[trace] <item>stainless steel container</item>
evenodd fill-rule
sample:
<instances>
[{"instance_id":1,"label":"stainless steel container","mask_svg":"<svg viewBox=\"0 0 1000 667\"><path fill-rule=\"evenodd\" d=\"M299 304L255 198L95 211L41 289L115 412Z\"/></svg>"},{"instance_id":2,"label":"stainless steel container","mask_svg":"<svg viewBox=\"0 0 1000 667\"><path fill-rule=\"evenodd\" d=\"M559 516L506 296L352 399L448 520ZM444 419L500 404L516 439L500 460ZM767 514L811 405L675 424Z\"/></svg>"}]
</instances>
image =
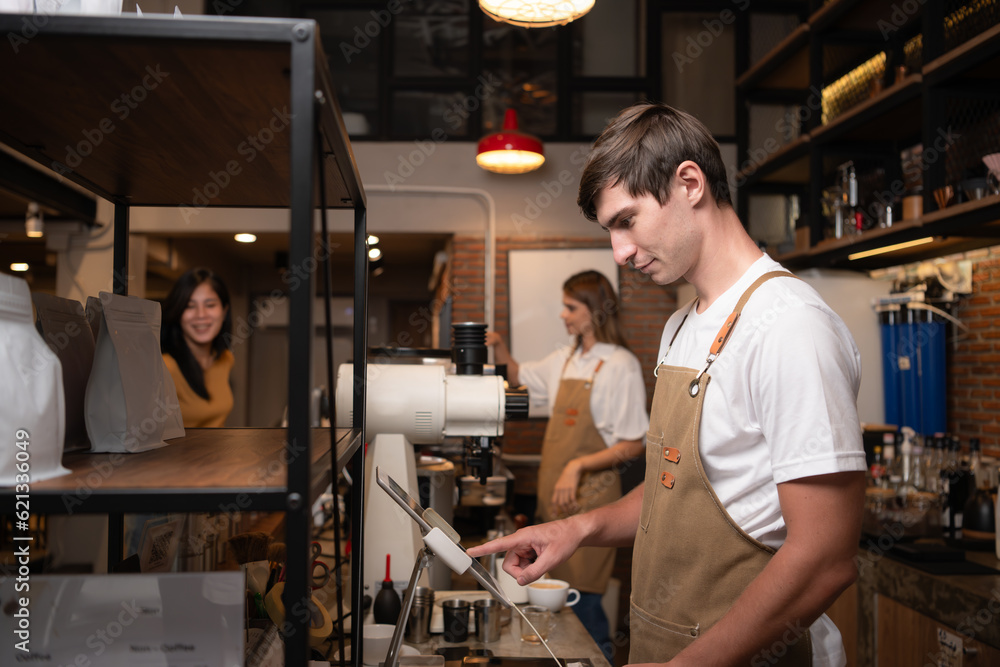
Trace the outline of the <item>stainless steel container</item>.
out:
<instances>
[{"instance_id":1,"label":"stainless steel container","mask_svg":"<svg viewBox=\"0 0 1000 667\"><path fill-rule=\"evenodd\" d=\"M486 642L492 642L500 639L502 606L496 599L481 599L475 601L473 606L476 629L476 636L479 641Z\"/></svg>"},{"instance_id":2,"label":"stainless steel container","mask_svg":"<svg viewBox=\"0 0 1000 667\"><path fill-rule=\"evenodd\" d=\"M404 637L409 643L422 643L430 640L430 625L434 600L434 590L424 587L415 587L413 601L406 622Z\"/></svg>"}]
</instances>

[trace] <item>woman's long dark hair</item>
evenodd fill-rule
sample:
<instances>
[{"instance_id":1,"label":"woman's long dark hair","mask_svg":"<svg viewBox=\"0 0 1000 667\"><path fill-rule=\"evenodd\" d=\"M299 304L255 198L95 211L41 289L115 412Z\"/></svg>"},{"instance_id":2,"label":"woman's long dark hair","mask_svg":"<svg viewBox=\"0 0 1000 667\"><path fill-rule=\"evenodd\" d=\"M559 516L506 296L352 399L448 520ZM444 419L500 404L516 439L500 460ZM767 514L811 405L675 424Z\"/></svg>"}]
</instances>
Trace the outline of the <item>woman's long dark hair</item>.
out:
<instances>
[{"instance_id":1,"label":"woman's long dark hair","mask_svg":"<svg viewBox=\"0 0 1000 667\"><path fill-rule=\"evenodd\" d=\"M184 273L177 281L164 301L161 305L161 352L170 354L177 363L185 379L194 392L206 400L210 398L204 379L204 373L200 365L194 357L185 339L181 326L181 318L196 288L203 283L208 283L218 296L226 312L219 334L211 342L212 353L217 356L229 348L232 326L229 294L223 281L212 271L206 268L195 268Z\"/></svg>"},{"instance_id":2,"label":"woman's long dark hair","mask_svg":"<svg viewBox=\"0 0 1000 667\"><path fill-rule=\"evenodd\" d=\"M619 320L620 302L610 281L599 271L590 270L573 275L564 282L563 289L566 295L586 305L590 311L595 337L598 342L611 343L628 349ZM577 335L576 348L582 344L582 337Z\"/></svg>"}]
</instances>

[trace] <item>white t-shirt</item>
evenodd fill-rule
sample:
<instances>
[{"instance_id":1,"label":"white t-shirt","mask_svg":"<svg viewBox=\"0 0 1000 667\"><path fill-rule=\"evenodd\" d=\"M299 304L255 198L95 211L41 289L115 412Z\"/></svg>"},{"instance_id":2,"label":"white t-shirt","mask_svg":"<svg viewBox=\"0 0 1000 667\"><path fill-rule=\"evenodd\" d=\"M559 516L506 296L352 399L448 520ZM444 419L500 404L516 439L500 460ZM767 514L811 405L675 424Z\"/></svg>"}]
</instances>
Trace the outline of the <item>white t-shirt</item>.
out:
<instances>
[{"instance_id":1,"label":"white t-shirt","mask_svg":"<svg viewBox=\"0 0 1000 667\"><path fill-rule=\"evenodd\" d=\"M566 359L573 349L569 346L563 347L536 361L519 363L518 378L527 387L532 407L542 407L550 416L558 391L561 378L572 379L590 379L600 360L604 362L594 380L591 392L590 408L595 425L608 448L623 440L643 440L647 431L649 422L646 407L646 394L639 361L631 352L615 344L597 343L584 354L578 349L566 365Z\"/></svg>"},{"instance_id":2,"label":"white t-shirt","mask_svg":"<svg viewBox=\"0 0 1000 667\"><path fill-rule=\"evenodd\" d=\"M818 475L866 469L856 402L860 381L860 355L846 326L808 283L792 278L774 278L760 286L746 304L727 345L708 370L711 380L705 394L699 437L699 447L706 474L728 513L750 536L776 549L785 541L786 529L777 494L777 483ZM712 341L746 289L762 274L784 269L769 257L763 256L731 287L700 315L690 303L673 314L665 325L658 358L665 365L704 369ZM825 615L813 623L814 665L843 665L846 661L839 631ZM685 313L690 313L668 353L667 346Z\"/></svg>"}]
</instances>

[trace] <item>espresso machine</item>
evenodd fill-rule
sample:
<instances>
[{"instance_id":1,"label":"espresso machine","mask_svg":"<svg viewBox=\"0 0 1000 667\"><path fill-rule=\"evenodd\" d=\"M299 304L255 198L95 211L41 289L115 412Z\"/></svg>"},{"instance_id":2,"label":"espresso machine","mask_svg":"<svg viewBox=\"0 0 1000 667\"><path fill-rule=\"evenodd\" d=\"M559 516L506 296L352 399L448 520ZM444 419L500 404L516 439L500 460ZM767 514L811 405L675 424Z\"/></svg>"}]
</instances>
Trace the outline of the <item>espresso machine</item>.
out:
<instances>
[{"instance_id":1,"label":"espresso machine","mask_svg":"<svg viewBox=\"0 0 1000 667\"><path fill-rule=\"evenodd\" d=\"M485 340L486 325L481 323L453 324L452 363L368 363L366 370L366 437L364 512L365 519L363 580L365 592L373 597L385 576L386 556L390 556L390 578L402 587L423 546L417 525L392 499L378 489L375 480L376 468L394 479L406 493L419 498L416 447L441 444L447 439L459 439L463 446L465 469L484 485L491 479L505 420L528 418L528 397L524 390L507 388L501 376L484 373L487 351ZM344 364L338 369L336 425L346 429L353 424L352 378L353 364ZM450 576L442 564L428 573L432 580Z\"/></svg>"}]
</instances>

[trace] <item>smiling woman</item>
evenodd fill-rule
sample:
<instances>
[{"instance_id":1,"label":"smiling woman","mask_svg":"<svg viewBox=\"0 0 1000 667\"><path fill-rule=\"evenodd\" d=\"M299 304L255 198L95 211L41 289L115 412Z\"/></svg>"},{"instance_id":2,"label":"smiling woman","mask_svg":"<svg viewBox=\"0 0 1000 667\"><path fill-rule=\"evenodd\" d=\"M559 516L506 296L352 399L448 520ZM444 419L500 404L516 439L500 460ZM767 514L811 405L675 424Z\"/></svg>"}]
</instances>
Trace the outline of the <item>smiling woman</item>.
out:
<instances>
[{"instance_id":1,"label":"smiling woman","mask_svg":"<svg viewBox=\"0 0 1000 667\"><path fill-rule=\"evenodd\" d=\"M229 378L234 359L228 343L232 328L229 293L221 279L209 269L197 268L184 273L175 284L162 306L161 351L167 368L173 377L185 427L222 427L234 404Z\"/></svg>"}]
</instances>

